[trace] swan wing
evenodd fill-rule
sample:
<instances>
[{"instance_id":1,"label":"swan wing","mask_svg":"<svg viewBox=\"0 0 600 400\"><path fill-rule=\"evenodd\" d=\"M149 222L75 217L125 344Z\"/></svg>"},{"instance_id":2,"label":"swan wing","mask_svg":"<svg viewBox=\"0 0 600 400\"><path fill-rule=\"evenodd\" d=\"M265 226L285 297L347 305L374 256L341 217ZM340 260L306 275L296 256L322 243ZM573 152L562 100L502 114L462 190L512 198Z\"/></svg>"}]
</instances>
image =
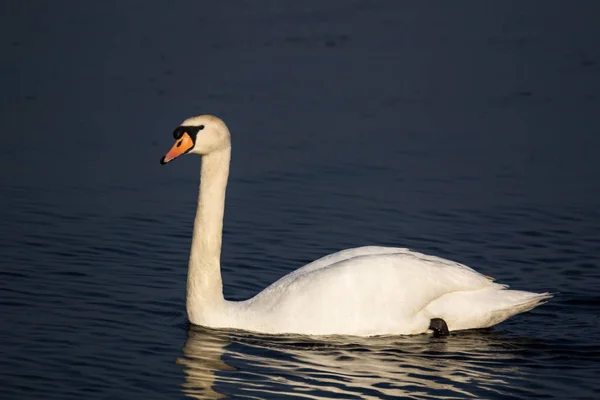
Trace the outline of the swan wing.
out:
<instances>
[{"instance_id":1,"label":"swan wing","mask_svg":"<svg viewBox=\"0 0 600 400\"><path fill-rule=\"evenodd\" d=\"M318 270L346 260L361 256L372 256L384 254L391 254L404 252L415 253L410 250L405 248L399 248L380 246L365 246L361 247L347 249L330 254L320 258L308 264L293 271L281 278L281 280L285 279L289 279L295 276Z\"/></svg>"},{"instance_id":2,"label":"swan wing","mask_svg":"<svg viewBox=\"0 0 600 400\"><path fill-rule=\"evenodd\" d=\"M363 335L393 333L420 333L427 330L430 316L424 309L434 300L448 293L460 291L472 291L493 286L504 288L465 265L437 257L427 256L404 248L363 247L347 250L324 257L281 278L250 300L239 304L241 313L235 319L239 321L244 314L244 327L265 332L280 333L289 332L311 334L350 334Z\"/></svg>"}]
</instances>

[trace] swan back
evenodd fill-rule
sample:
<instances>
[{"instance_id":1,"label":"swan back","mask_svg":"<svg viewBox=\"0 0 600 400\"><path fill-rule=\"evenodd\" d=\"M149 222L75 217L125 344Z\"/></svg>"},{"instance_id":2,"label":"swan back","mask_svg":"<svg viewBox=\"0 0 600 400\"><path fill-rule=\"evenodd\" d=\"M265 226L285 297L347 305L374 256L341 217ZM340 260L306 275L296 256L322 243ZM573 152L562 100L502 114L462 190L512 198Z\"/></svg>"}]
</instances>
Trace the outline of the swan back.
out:
<instances>
[{"instance_id":1,"label":"swan back","mask_svg":"<svg viewBox=\"0 0 600 400\"><path fill-rule=\"evenodd\" d=\"M461 264L436 257L428 256L402 248L372 247L362 247L333 254L299 269L281 278L253 298L244 302L232 304L231 322L240 323L240 328L275 333L333 334L340 333L366 336L378 334L408 334L425 332L432 317L425 309L433 301L447 293L462 291L474 291L486 288L502 290L505 286L494 283L488 278Z\"/></svg>"}]
</instances>

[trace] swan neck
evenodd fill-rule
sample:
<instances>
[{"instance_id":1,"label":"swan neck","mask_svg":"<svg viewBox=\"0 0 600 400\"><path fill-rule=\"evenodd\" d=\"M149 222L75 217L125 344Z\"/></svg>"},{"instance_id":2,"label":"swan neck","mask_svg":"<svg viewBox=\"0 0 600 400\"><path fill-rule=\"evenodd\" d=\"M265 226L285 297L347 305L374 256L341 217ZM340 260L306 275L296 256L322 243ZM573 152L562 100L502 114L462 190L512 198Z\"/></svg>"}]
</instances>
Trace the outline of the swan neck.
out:
<instances>
[{"instance_id":1,"label":"swan neck","mask_svg":"<svg viewBox=\"0 0 600 400\"><path fill-rule=\"evenodd\" d=\"M200 186L197 211L195 219L189 266L187 289L187 304L188 316L191 322L200 325L206 324L211 312L217 311L224 304L223 289L220 267L220 257L221 249L226 186L229 172L230 154L230 148L204 155L202 159Z\"/></svg>"}]
</instances>

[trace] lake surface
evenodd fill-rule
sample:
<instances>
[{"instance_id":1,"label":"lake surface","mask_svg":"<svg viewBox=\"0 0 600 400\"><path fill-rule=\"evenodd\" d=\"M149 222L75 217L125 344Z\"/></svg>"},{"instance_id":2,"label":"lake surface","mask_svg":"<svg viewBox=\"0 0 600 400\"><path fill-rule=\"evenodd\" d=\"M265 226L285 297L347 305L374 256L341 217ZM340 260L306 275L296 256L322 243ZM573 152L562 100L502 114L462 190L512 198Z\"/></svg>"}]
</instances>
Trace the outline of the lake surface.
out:
<instances>
[{"instance_id":1,"label":"lake surface","mask_svg":"<svg viewBox=\"0 0 600 400\"><path fill-rule=\"evenodd\" d=\"M0 399L158 399L173 398L302 399L475 398L600 399L600 141L598 117L600 106L600 8L597 2L399 2L395 1L217 2L5 2L0 13L2 60L0 67L0 177L0 262ZM462 262L515 288L557 293L549 303L486 331L458 332L448 337L331 338L277 337L190 327L185 314L185 280L198 182L199 158L190 156L163 167L157 162L172 144L171 132L184 118L201 113L217 114L228 123L233 139L233 157L228 191L222 262L226 298L247 299L281 276L321 256L346 248L370 244L406 247Z\"/></svg>"}]
</instances>

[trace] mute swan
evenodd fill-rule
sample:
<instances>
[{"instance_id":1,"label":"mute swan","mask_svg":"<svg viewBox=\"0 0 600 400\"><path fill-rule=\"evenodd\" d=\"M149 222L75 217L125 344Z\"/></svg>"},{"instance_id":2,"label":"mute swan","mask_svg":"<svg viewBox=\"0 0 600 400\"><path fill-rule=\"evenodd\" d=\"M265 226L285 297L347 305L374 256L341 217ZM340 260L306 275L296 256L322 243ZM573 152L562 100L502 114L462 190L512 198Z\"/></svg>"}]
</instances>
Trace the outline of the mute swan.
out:
<instances>
[{"instance_id":1,"label":"mute swan","mask_svg":"<svg viewBox=\"0 0 600 400\"><path fill-rule=\"evenodd\" d=\"M203 115L187 119L172 133L176 141L172 148L160 161L163 165L186 153L202 155L200 188L189 262L186 303L190 323L216 328L230 328L274 334L292 333L297 334L320 335L338 334L364 336L395 334L417 334L431 331L439 336L455 330L491 327L516 314L531 310L553 296L549 293L539 293L511 290L466 266L446 259L426 255L403 248L376 247L372 246L344 250L324 257L287 274L250 299L237 302L224 300L220 264L225 196L230 162L231 147L230 133L224 122L215 116Z\"/></svg>"}]
</instances>

